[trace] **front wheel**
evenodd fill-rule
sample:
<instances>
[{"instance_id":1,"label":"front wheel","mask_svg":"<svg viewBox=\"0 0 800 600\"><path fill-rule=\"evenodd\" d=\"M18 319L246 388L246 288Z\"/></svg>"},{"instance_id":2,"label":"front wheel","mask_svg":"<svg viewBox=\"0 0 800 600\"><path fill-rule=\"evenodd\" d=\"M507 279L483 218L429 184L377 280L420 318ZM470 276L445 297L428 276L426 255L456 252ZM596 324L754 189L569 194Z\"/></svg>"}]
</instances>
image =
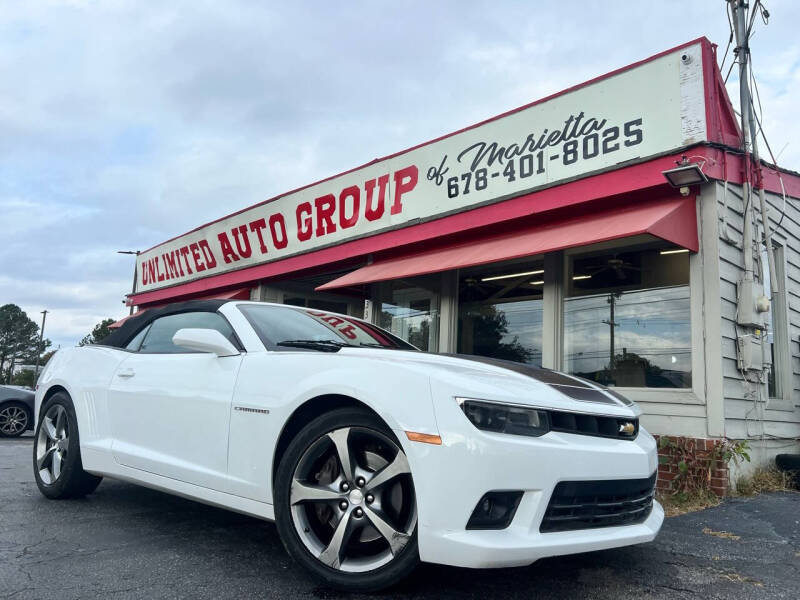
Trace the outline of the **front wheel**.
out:
<instances>
[{"instance_id":1,"label":"front wheel","mask_svg":"<svg viewBox=\"0 0 800 600\"><path fill-rule=\"evenodd\" d=\"M275 508L278 531L290 555L319 579L331 587L353 592L373 591L391 586L409 574L419 562L416 531L417 509L412 477L406 456L390 429L371 413L356 409L340 409L323 415L308 424L289 445L277 471L275 485Z\"/></svg>"},{"instance_id":2,"label":"front wheel","mask_svg":"<svg viewBox=\"0 0 800 600\"><path fill-rule=\"evenodd\" d=\"M34 475L40 492L48 498L55 499L83 497L96 489L102 478L83 471L81 459L77 420L71 398L65 392L58 392L49 398L41 407L39 420L35 434L33 458Z\"/></svg>"}]
</instances>

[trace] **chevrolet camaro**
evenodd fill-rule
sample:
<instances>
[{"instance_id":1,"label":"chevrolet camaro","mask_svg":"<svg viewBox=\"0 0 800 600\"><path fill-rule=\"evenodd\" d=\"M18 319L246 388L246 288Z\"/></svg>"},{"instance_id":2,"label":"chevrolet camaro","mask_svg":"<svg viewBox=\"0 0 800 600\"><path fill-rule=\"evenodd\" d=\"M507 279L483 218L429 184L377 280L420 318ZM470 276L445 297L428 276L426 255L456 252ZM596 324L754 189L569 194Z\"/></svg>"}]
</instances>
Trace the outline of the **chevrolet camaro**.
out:
<instances>
[{"instance_id":1,"label":"chevrolet camaro","mask_svg":"<svg viewBox=\"0 0 800 600\"><path fill-rule=\"evenodd\" d=\"M309 309L252 302L209 300L184 302L138 313L99 344L57 351L43 372L37 385L33 472L41 493L52 499L78 497L92 492L106 475L274 522L289 555L328 585L354 592L387 588L408 574L419 561L475 568L523 566L545 557L611 548L654 540L663 520L663 510L653 498L657 467L656 443L639 424L639 408L614 390L571 376L518 363L473 356L424 353L385 330L353 317Z\"/></svg>"}]
</instances>

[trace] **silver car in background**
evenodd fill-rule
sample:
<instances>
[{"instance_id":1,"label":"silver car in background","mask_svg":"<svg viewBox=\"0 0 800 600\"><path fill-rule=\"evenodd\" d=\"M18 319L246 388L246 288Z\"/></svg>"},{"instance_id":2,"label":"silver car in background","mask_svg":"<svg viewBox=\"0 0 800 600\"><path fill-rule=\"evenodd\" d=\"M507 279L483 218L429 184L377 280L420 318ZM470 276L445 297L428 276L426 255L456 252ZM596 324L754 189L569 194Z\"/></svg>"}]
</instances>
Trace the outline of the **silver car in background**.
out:
<instances>
[{"instance_id":1,"label":"silver car in background","mask_svg":"<svg viewBox=\"0 0 800 600\"><path fill-rule=\"evenodd\" d=\"M0 385L0 437L19 437L26 431L34 430L34 401L35 395L33 391L23 387L4 385Z\"/></svg>"}]
</instances>

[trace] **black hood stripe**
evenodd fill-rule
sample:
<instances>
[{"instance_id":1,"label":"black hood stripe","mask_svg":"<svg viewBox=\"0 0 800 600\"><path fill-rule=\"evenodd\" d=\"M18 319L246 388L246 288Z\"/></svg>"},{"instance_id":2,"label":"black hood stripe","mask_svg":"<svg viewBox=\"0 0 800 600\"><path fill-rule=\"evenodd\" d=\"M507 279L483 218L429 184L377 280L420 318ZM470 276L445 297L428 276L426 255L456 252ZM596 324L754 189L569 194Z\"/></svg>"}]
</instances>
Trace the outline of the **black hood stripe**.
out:
<instances>
[{"instance_id":1,"label":"black hood stripe","mask_svg":"<svg viewBox=\"0 0 800 600\"><path fill-rule=\"evenodd\" d=\"M552 387L567 396L575 400L607 404L630 406L632 402L618 393L578 378L547 369L536 367L521 363L505 360L473 355L459 354L446 354L444 355L464 360L481 363L501 368L529 377Z\"/></svg>"}]
</instances>

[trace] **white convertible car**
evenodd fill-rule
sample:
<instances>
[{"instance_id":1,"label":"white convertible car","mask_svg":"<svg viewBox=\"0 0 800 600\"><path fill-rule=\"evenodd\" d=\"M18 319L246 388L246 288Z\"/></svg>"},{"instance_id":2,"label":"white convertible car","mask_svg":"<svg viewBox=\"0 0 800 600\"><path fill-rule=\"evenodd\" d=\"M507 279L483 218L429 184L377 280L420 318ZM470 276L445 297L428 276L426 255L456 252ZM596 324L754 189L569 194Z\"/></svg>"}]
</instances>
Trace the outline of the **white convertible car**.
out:
<instances>
[{"instance_id":1,"label":"white convertible car","mask_svg":"<svg viewBox=\"0 0 800 600\"><path fill-rule=\"evenodd\" d=\"M577 378L516 363L477 357L423 353L382 329L352 317L280 305L217 300L187 302L145 312L129 320L101 344L61 350L50 360L37 385L34 472L40 491L49 498L77 497L92 492L106 475L276 522L278 533L293 558L329 585L352 591L374 590L394 584L422 561L467 567L504 567L530 564L540 558L653 541L663 521L663 510L653 497L658 462L655 440L638 424L638 408L615 392Z\"/></svg>"}]
</instances>

